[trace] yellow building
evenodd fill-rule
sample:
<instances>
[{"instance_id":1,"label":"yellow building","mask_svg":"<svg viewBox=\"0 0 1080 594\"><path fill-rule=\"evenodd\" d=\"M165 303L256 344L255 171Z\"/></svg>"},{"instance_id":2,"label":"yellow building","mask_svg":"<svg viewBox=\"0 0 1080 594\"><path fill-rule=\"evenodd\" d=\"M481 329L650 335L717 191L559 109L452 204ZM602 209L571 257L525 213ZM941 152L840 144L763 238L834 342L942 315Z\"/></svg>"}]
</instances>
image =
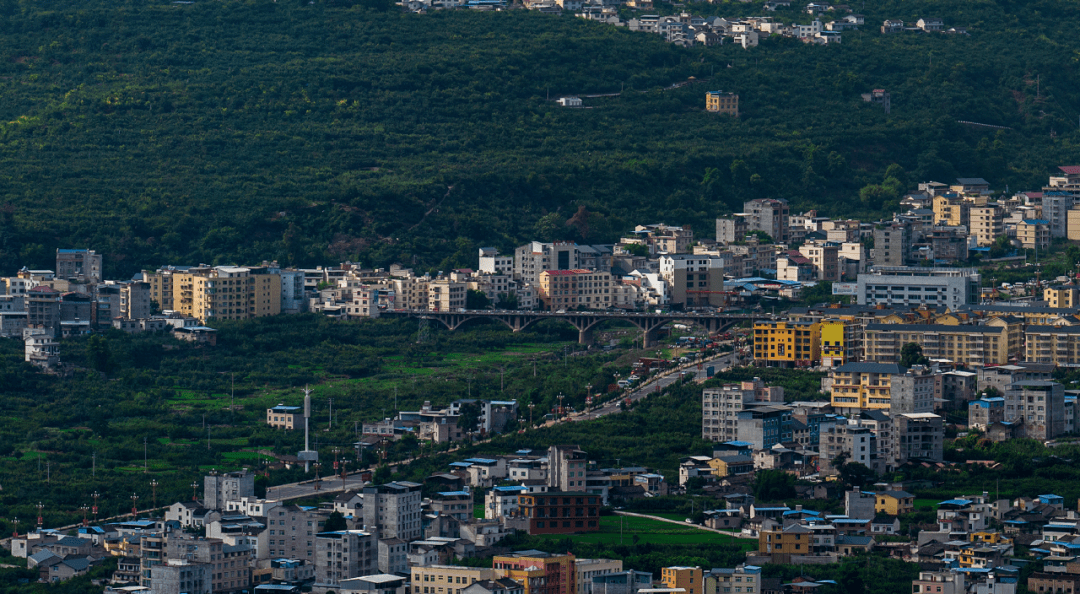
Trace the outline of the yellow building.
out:
<instances>
[{"instance_id":1,"label":"yellow building","mask_svg":"<svg viewBox=\"0 0 1080 594\"><path fill-rule=\"evenodd\" d=\"M975 206L970 209L969 214L970 229L969 233L976 238L978 246L991 246L996 239L1004 233L1002 209L995 203L983 206Z\"/></svg>"},{"instance_id":2,"label":"yellow building","mask_svg":"<svg viewBox=\"0 0 1080 594\"><path fill-rule=\"evenodd\" d=\"M901 373L901 368L895 363L861 362L863 363L849 363L836 368L829 373L832 381L831 394L831 403L834 409L844 412L855 412L867 410L880 410L889 411L891 407L891 381L893 376Z\"/></svg>"},{"instance_id":3,"label":"yellow building","mask_svg":"<svg viewBox=\"0 0 1080 594\"><path fill-rule=\"evenodd\" d=\"M944 194L933 197L933 203L934 223L938 225L942 225L955 227L960 226L967 226L969 220L971 203L956 194Z\"/></svg>"},{"instance_id":4,"label":"yellow building","mask_svg":"<svg viewBox=\"0 0 1080 594\"><path fill-rule=\"evenodd\" d=\"M710 91L706 93L706 107L707 111L717 113L723 113L737 117L739 116L738 105L739 99L739 95L734 93L728 93L721 91Z\"/></svg>"},{"instance_id":5,"label":"yellow building","mask_svg":"<svg viewBox=\"0 0 1080 594\"><path fill-rule=\"evenodd\" d=\"M1016 237L1020 242L1024 249L1046 250L1050 246L1051 238L1049 221L1038 219L1025 219L1016 225Z\"/></svg>"},{"instance_id":6,"label":"yellow building","mask_svg":"<svg viewBox=\"0 0 1080 594\"><path fill-rule=\"evenodd\" d=\"M954 326L930 324L868 324L864 333L864 360L870 362L899 362L902 347L909 343L920 344L924 356L934 359L943 359L970 365L999 365L1008 363L1008 330L1007 326L981 325L960 325Z\"/></svg>"},{"instance_id":7,"label":"yellow building","mask_svg":"<svg viewBox=\"0 0 1080 594\"><path fill-rule=\"evenodd\" d=\"M821 365L825 367L837 367L843 365L846 361L846 338L847 324L839 320L826 320L819 323L820 333L820 343Z\"/></svg>"},{"instance_id":8,"label":"yellow building","mask_svg":"<svg viewBox=\"0 0 1080 594\"><path fill-rule=\"evenodd\" d=\"M903 491L883 491L875 494L875 513L881 513L892 516L914 512L914 495Z\"/></svg>"},{"instance_id":9,"label":"yellow building","mask_svg":"<svg viewBox=\"0 0 1080 594\"><path fill-rule=\"evenodd\" d=\"M1060 286L1049 287L1044 290L1044 300L1048 302L1048 306L1052 308L1076 308L1080 307L1080 288L1072 284Z\"/></svg>"},{"instance_id":10,"label":"yellow building","mask_svg":"<svg viewBox=\"0 0 1080 594\"><path fill-rule=\"evenodd\" d=\"M171 309L181 314L194 317L204 323L211 319L245 319L281 314L281 276L267 272L265 268L250 268L226 266L192 269L185 271L160 271L150 278L152 299L157 299L163 309ZM165 293L171 288L171 300Z\"/></svg>"},{"instance_id":11,"label":"yellow building","mask_svg":"<svg viewBox=\"0 0 1080 594\"><path fill-rule=\"evenodd\" d=\"M777 366L808 366L820 362L820 326L818 322L774 321L766 321L754 323L754 359L766 365Z\"/></svg>"},{"instance_id":12,"label":"yellow building","mask_svg":"<svg viewBox=\"0 0 1080 594\"><path fill-rule=\"evenodd\" d=\"M1080 205L1075 205L1067 213L1067 238L1072 241L1076 241L1080 240Z\"/></svg>"},{"instance_id":13,"label":"yellow building","mask_svg":"<svg viewBox=\"0 0 1080 594\"><path fill-rule=\"evenodd\" d=\"M703 581L703 573L701 567L674 566L662 568L661 573L661 583L667 588L677 589L680 588L684 590L686 594L704 594Z\"/></svg>"},{"instance_id":14,"label":"yellow building","mask_svg":"<svg viewBox=\"0 0 1080 594\"><path fill-rule=\"evenodd\" d=\"M1029 362L1052 363L1058 366L1065 366L1074 367L1080 365L1080 326L1033 326L1025 328L1025 353L1024 360Z\"/></svg>"},{"instance_id":15,"label":"yellow building","mask_svg":"<svg viewBox=\"0 0 1080 594\"><path fill-rule=\"evenodd\" d=\"M1012 539L1009 539L999 532L995 530L984 530L969 533L969 541L988 544L1007 544L1012 543Z\"/></svg>"},{"instance_id":16,"label":"yellow building","mask_svg":"<svg viewBox=\"0 0 1080 594\"><path fill-rule=\"evenodd\" d=\"M577 594L575 559L573 554L547 554L536 556L524 553L515 553L507 556L494 556L492 561L496 576L509 578L525 585L524 594Z\"/></svg>"},{"instance_id":17,"label":"yellow building","mask_svg":"<svg viewBox=\"0 0 1080 594\"><path fill-rule=\"evenodd\" d=\"M490 580L496 577L496 572L490 568L475 568L459 566L439 565L419 566L410 568L411 574L412 594L460 594L462 590L477 581Z\"/></svg>"},{"instance_id":18,"label":"yellow building","mask_svg":"<svg viewBox=\"0 0 1080 594\"><path fill-rule=\"evenodd\" d=\"M574 270L546 270L539 274L539 292L538 297L543 309L553 311L579 309L605 309L613 306L612 288L613 284L610 273L583 269Z\"/></svg>"},{"instance_id":19,"label":"yellow building","mask_svg":"<svg viewBox=\"0 0 1080 594\"><path fill-rule=\"evenodd\" d=\"M792 555L805 555L812 554L813 548L813 535L811 530L799 524L793 524L782 528L778 526L773 529L764 529L759 532L759 541L758 554L771 556L771 563L790 564Z\"/></svg>"}]
</instances>

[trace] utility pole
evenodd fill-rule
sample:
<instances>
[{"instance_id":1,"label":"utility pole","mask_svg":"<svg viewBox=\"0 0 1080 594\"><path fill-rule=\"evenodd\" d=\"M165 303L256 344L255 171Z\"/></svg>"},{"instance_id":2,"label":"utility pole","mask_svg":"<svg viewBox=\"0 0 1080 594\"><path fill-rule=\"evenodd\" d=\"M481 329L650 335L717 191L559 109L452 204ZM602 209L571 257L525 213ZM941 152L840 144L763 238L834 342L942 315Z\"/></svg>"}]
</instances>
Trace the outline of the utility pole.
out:
<instances>
[{"instance_id":1,"label":"utility pole","mask_svg":"<svg viewBox=\"0 0 1080 594\"><path fill-rule=\"evenodd\" d=\"M327 400L329 400L329 416L330 418L329 422L328 429L332 429L333 419L333 398L331 397Z\"/></svg>"},{"instance_id":2,"label":"utility pole","mask_svg":"<svg viewBox=\"0 0 1080 594\"><path fill-rule=\"evenodd\" d=\"M148 459L147 450L147 437L144 436L144 474L148 472Z\"/></svg>"}]
</instances>

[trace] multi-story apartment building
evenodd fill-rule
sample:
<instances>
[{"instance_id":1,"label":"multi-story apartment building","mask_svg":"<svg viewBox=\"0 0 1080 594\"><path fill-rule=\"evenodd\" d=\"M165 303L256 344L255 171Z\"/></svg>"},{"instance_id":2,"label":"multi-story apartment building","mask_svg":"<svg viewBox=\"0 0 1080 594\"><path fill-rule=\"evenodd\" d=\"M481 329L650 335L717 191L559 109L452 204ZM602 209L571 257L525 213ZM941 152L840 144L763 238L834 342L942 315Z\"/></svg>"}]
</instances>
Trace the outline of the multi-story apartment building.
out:
<instances>
[{"instance_id":1,"label":"multi-story apartment building","mask_svg":"<svg viewBox=\"0 0 1080 594\"><path fill-rule=\"evenodd\" d=\"M977 391L981 393L988 388L993 388L1002 394L1015 382L1037 380L1049 381L1056 366L1051 363L1040 363L1026 361L1019 365L1004 365L993 367L983 367L977 369Z\"/></svg>"},{"instance_id":2,"label":"multi-story apartment building","mask_svg":"<svg viewBox=\"0 0 1080 594\"><path fill-rule=\"evenodd\" d=\"M716 242L727 244L744 241L749 228L745 214L741 213L737 213L729 219L721 218L716 219Z\"/></svg>"},{"instance_id":3,"label":"multi-story apartment building","mask_svg":"<svg viewBox=\"0 0 1080 594\"><path fill-rule=\"evenodd\" d=\"M176 309L174 302L174 286L178 278L192 270L192 267L180 266L167 266L152 272L148 270L143 270L143 280L150 284L151 300L157 303L161 311L172 311Z\"/></svg>"},{"instance_id":4,"label":"multi-story apartment building","mask_svg":"<svg viewBox=\"0 0 1080 594\"><path fill-rule=\"evenodd\" d=\"M799 248L799 252L811 262L814 268L815 274L814 280L825 281L838 281L842 278L839 266L839 254L840 244L836 242L815 240L811 240Z\"/></svg>"},{"instance_id":5,"label":"multi-story apartment building","mask_svg":"<svg viewBox=\"0 0 1080 594\"><path fill-rule=\"evenodd\" d=\"M58 330L60 326L60 309L61 293L46 285L39 285L30 289L26 294L25 300L27 315L27 327L52 330Z\"/></svg>"},{"instance_id":6,"label":"multi-story apartment building","mask_svg":"<svg viewBox=\"0 0 1080 594\"><path fill-rule=\"evenodd\" d=\"M1050 221L1043 219L1025 219L1016 225L1016 236L1021 245L1024 249L1045 250L1049 248L1052 236L1051 232Z\"/></svg>"},{"instance_id":7,"label":"multi-story apartment building","mask_svg":"<svg viewBox=\"0 0 1080 594\"><path fill-rule=\"evenodd\" d=\"M900 374L893 376L890 383L890 413L895 414L903 414L932 413L936 407L935 399L938 389L939 376L924 366L916 365Z\"/></svg>"},{"instance_id":8,"label":"multi-story apartment building","mask_svg":"<svg viewBox=\"0 0 1080 594\"><path fill-rule=\"evenodd\" d=\"M758 555L769 556L772 563L790 563L793 556L810 555L813 551L813 533L809 528L797 523L784 526L773 522L770 527L762 529L759 533Z\"/></svg>"},{"instance_id":9,"label":"multi-story apartment building","mask_svg":"<svg viewBox=\"0 0 1080 594\"><path fill-rule=\"evenodd\" d=\"M1050 308L1080 308L1080 286L1072 283L1063 285L1044 288L1044 300L1047 301Z\"/></svg>"},{"instance_id":10,"label":"multi-story apartment building","mask_svg":"<svg viewBox=\"0 0 1080 594\"><path fill-rule=\"evenodd\" d=\"M955 312L965 305L978 303L980 296L980 276L974 269L945 269L906 267L895 268L887 267L875 267L871 273L859 275L857 286L858 305L945 306Z\"/></svg>"},{"instance_id":11,"label":"multi-story apartment building","mask_svg":"<svg viewBox=\"0 0 1080 594\"><path fill-rule=\"evenodd\" d=\"M875 266L902 267L907 264L911 256L912 234L911 225L895 222L877 226L873 231L874 244L873 253L873 262Z\"/></svg>"},{"instance_id":12,"label":"multi-story apartment building","mask_svg":"<svg viewBox=\"0 0 1080 594\"><path fill-rule=\"evenodd\" d=\"M652 247L654 252L660 254L678 254L688 252L694 241L694 235L692 229L688 226L675 226L661 224L639 225L634 228L637 235L645 234L646 243Z\"/></svg>"},{"instance_id":13,"label":"multi-story apartment building","mask_svg":"<svg viewBox=\"0 0 1080 594\"><path fill-rule=\"evenodd\" d=\"M944 359L969 365L1005 365L1008 361L1008 330L1007 326L979 325L889 324L870 324L865 327L864 360L872 362L891 362L900 360L901 350L905 344L914 343L921 345L923 355L932 359Z\"/></svg>"},{"instance_id":14,"label":"multi-story apartment building","mask_svg":"<svg viewBox=\"0 0 1080 594\"><path fill-rule=\"evenodd\" d=\"M209 565L201 563L193 563L177 559L171 560L166 564L158 564L149 569L150 580L153 585L152 591L156 594L211 594L211 587L213 570Z\"/></svg>"},{"instance_id":15,"label":"multi-story apartment building","mask_svg":"<svg viewBox=\"0 0 1080 594\"><path fill-rule=\"evenodd\" d=\"M548 454L548 486L552 489L564 492L577 492L586 490L586 480L587 454L575 445L554 445L549 447Z\"/></svg>"},{"instance_id":16,"label":"multi-story apartment building","mask_svg":"<svg viewBox=\"0 0 1080 594\"><path fill-rule=\"evenodd\" d=\"M166 556L168 560L179 559L194 563L200 563L209 566L211 570L211 591L215 594L235 594L246 591L251 587L252 577L251 568L252 552L251 547L245 544L239 545L229 545L217 538L192 537L180 532L170 532L166 542ZM153 584L155 592L157 584Z\"/></svg>"},{"instance_id":17,"label":"multi-story apartment building","mask_svg":"<svg viewBox=\"0 0 1080 594\"><path fill-rule=\"evenodd\" d=\"M751 406L737 413L737 440L752 444L755 450L765 450L784 442L789 442L793 440L792 423L792 408L781 404Z\"/></svg>"},{"instance_id":18,"label":"multi-story apartment building","mask_svg":"<svg viewBox=\"0 0 1080 594\"><path fill-rule=\"evenodd\" d=\"M481 247L479 250L479 272L488 274L513 276L514 271L514 260L513 256L500 256L498 250L493 247Z\"/></svg>"},{"instance_id":19,"label":"multi-story apartment building","mask_svg":"<svg viewBox=\"0 0 1080 594\"><path fill-rule=\"evenodd\" d=\"M552 270L574 270L584 268L578 264L578 245L571 242L544 243L535 241L515 249L514 263L514 278L536 285L540 283L540 276L542 272Z\"/></svg>"},{"instance_id":20,"label":"multi-story apartment building","mask_svg":"<svg viewBox=\"0 0 1080 594\"><path fill-rule=\"evenodd\" d=\"M1020 436L1045 441L1066 433L1066 413L1063 386L1057 382L1045 381L1021 381L1011 385L1004 393L1005 407L1004 415L1006 422L1015 422L1021 425Z\"/></svg>"},{"instance_id":21,"label":"multi-story apartment building","mask_svg":"<svg viewBox=\"0 0 1080 594\"><path fill-rule=\"evenodd\" d=\"M1025 339L1025 361L1049 364L1065 367L1075 367L1080 366L1080 326L1043 326L1033 325L1027 327L1024 333Z\"/></svg>"},{"instance_id":22,"label":"multi-story apartment building","mask_svg":"<svg viewBox=\"0 0 1080 594\"><path fill-rule=\"evenodd\" d=\"M412 594L460 594L464 588L478 581L490 580L496 577L494 569L444 565L430 565L410 567Z\"/></svg>"},{"instance_id":23,"label":"multi-story apartment building","mask_svg":"<svg viewBox=\"0 0 1080 594\"><path fill-rule=\"evenodd\" d=\"M219 266L211 268L160 270L151 277L151 297L159 299L163 309L170 309L204 322L210 319L245 319L281 313L281 283L279 275L270 273L267 268L249 268L230 266ZM171 295L165 296L164 291L171 284Z\"/></svg>"},{"instance_id":24,"label":"multi-story apartment building","mask_svg":"<svg viewBox=\"0 0 1080 594\"><path fill-rule=\"evenodd\" d=\"M667 588L672 589L681 589L687 594L704 594L704 581L701 567L677 566L661 568L660 582Z\"/></svg>"},{"instance_id":25,"label":"multi-story apartment building","mask_svg":"<svg viewBox=\"0 0 1080 594\"><path fill-rule=\"evenodd\" d=\"M702 438L715 442L735 441L738 437L738 414L745 408L755 402L754 389L745 389L741 384L726 384L719 388L703 389L702 404L703 419L702 424Z\"/></svg>"},{"instance_id":26,"label":"multi-story apartment building","mask_svg":"<svg viewBox=\"0 0 1080 594\"><path fill-rule=\"evenodd\" d=\"M339 590L343 580L369 575L377 572L378 553L377 540L372 534L359 530L344 530L340 531L319 533L315 536L316 548L315 579L315 588Z\"/></svg>"},{"instance_id":27,"label":"multi-story apartment building","mask_svg":"<svg viewBox=\"0 0 1080 594\"><path fill-rule=\"evenodd\" d=\"M985 431L992 425L1004 421L1004 397L984 397L970 402L968 408L968 427L975 428Z\"/></svg>"},{"instance_id":28,"label":"multi-story apartment building","mask_svg":"<svg viewBox=\"0 0 1080 594\"><path fill-rule=\"evenodd\" d=\"M838 474L836 463L839 459L846 463L859 463L876 472L882 471L878 454L877 435L868 427L847 423L842 419L833 418L819 423L819 472L826 474Z\"/></svg>"},{"instance_id":29,"label":"multi-story apartment building","mask_svg":"<svg viewBox=\"0 0 1080 594\"><path fill-rule=\"evenodd\" d=\"M789 242L788 220L790 213L788 201L780 199L757 199L744 203L743 212L746 216L748 229L761 231L769 235L775 242L784 243Z\"/></svg>"},{"instance_id":30,"label":"multi-story apartment building","mask_svg":"<svg viewBox=\"0 0 1080 594\"><path fill-rule=\"evenodd\" d=\"M522 583L526 586L525 594L576 594L577 588L576 583L575 556L568 553L564 555L544 553L537 551L525 551L503 556L496 556L491 560L497 577L509 578ZM532 576L542 576L544 580L532 580Z\"/></svg>"},{"instance_id":31,"label":"multi-story apartment building","mask_svg":"<svg viewBox=\"0 0 1080 594\"><path fill-rule=\"evenodd\" d=\"M821 365L828 368L842 366L849 358L847 346L850 324L840 319L829 319L819 322L820 340Z\"/></svg>"},{"instance_id":32,"label":"multi-story apartment building","mask_svg":"<svg viewBox=\"0 0 1080 594\"><path fill-rule=\"evenodd\" d=\"M974 202L954 193L945 193L934 196L933 200L934 224L955 227L967 227L969 223L970 209Z\"/></svg>"},{"instance_id":33,"label":"multi-story apartment building","mask_svg":"<svg viewBox=\"0 0 1080 594\"><path fill-rule=\"evenodd\" d=\"M895 363L862 362L845 364L830 371L829 375L832 382L831 389L831 405L839 414L854 415L862 411L875 410L890 411L892 402L892 380L905 371Z\"/></svg>"},{"instance_id":34,"label":"multi-story apartment building","mask_svg":"<svg viewBox=\"0 0 1080 594\"><path fill-rule=\"evenodd\" d=\"M703 590L704 594L729 594L740 591L744 594L761 594L761 567L750 565L741 564L733 568L714 568L703 576L704 582Z\"/></svg>"},{"instance_id":35,"label":"multi-story apartment building","mask_svg":"<svg viewBox=\"0 0 1080 594\"><path fill-rule=\"evenodd\" d=\"M818 322L802 321L763 321L754 323L754 360L768 366L778 366L783 367L815 365L820 359L820 328Z\"/></svg>"},{"instance_id":36,"label":"multi-story apartment building","mask_svg":"<svg viewBox=\"0 0 1080 594\"><path fill-rule=\"evenodd\" d=\"M103 263L101 254L97 254L94 250L80 249L56 249L56 278L67 280L78 280L93 283L101 282L103 278Z\"/></svg>"},{"instance_id":37,"label":"multi-story apartment building","mask_svg":"<svg viewBox=\"0 0 1080 594\"><path fill-rule=\"evenodd\" d=\"M912 461L941 462L943 458L944 425L943 418L930 412L902 413L892 415L894 426L892 432L893 439L891 464L895 467L899 467Z\"/></svg>"},{"instance_id":38,"label":"multi-story apartment building","mask_svg":"<svg viewBox=\"0 0 1080 594\"><path fill-rule=\"evenodd\" d=\"M420 538L422 534L421 517L421 484L403 481L379 485L364 487L364 500L363 513L365 530L374 534L380 539L395 538L410 541Z\"/></svg>"},{"instance_id":39,"label":"multi-story apartment building","mask_svg":"<svg viewBox=\"0 0 1080 594\"><path fill-rule=\"evenodd\" d=\"M254 483L254 474L246 470L237 472L221 473L214 471L204 477L204 490L203 507L212 510L222 510L226 508L226 502L239 500L243 497L254 497L255 492Z\"/></svg>"},{"instance_id":40,"label":"multi-story apartment building","mask_svg":"<svg viewBox=\"0 0 1080 594\"><path fill-rule=\"evenodd\" d=\"M426 310L431 311L457 311L466 307L466 294L467 284L463 282L458 282L445 278L437 278L428 282L428 300Z\"/></svg>"},{"instance_id":41,"label":"multi-story apartment building","mask_svg":"<svg viewBox=\"0 0 1080 594\"><path fill-rule=\"evenodd\" d=\"M576 594L593 594L593 578L595 577L623 572L623 562L620 560L604 559L575 559L575 579L577 586Z\"/></svg>"},{"instance_id":42,"label":"multi-story apartment building","mask_svg":"<svg viewBox=\"0 0 1080 594\"><path fill-rule=\"evenodd\" d=\"M583 308L588 309L606 309L612 306L612 289L613 283L610 272L599 272L583 269L572 270L547 270L540 273L539 284L539 298L543 309L553 311Z\"/></svg>"},{"instance_id":43,"label":"multi-story apartment building","mask_svg":"<svg viewBox=\"0 0 1080 594\"><path fill-rule=\"evenodd\" d=\"M528 523L528 531L529 535L542 534L563 534L595 531L599 531L599 509L602 502L601 496L581 490L572 492L554 491L531 494L520 494L518 498L519 513Z\"/></svg>"},{"instance_id":44,"label":"multi-story apartment building","mask_svg":"<svg viewBox=\"0 0 1080 594\"><path fill-rule=\"evenodd\" d=\"M660 256L659 261L660 275L668 284L670 289L668 297L668 303L689 307L716 306L724 305L723 285L724 277L723 259L718 256L675 254Z\"/></svg>"},{"instance_id":45,"label":"multi-story apartment building","mask_svg":"<svg viewBox=\"0 0 1080 594\"><path fill-rule=\"evenodd\" d=\"M969 235L975 237L978 246L991 246L997 238L1003 235L1004 231L1003 222L1004 209L994 202L979 206L973 206L970 210L970 217Z\"/></svg>"},{"instance_id":46,"label":"multi-story apartment building","mask_svg":"<svg viewBox=\"0 0 1080 594\"><path fill-rule=\"evenodd\" d=\"M120 302L119 315L129 320L145 319L150 317L152 313L152 306L151 287L150 283L139 281L134 281L120 285Z\"/></svg>"},{"instance_id":47,"label":"multi-story apartment building","mask_svg":"<svg viewBox=\"0 0 1080 594\"><path fill-rule=\"evenodd\" d=\"M1061 187L1048 188L1043 193L1042 202L1042 219L1047 221L1051 237L1067 237L1068 231L1068 213L1076 203L1078 194L1076 190L1063 192Z\"/></svg>"}]
</instances>

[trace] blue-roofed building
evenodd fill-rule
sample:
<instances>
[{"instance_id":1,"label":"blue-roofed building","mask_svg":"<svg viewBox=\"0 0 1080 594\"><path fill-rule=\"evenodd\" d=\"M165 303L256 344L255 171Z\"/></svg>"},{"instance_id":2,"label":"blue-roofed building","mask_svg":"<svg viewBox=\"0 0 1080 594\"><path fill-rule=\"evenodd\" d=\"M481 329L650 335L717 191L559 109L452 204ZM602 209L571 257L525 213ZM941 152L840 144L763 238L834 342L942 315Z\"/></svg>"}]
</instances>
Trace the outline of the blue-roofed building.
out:
<instances>
[{"instance_id":1,"label":"blue-roofed building","mask_svg":"<svg viewBox=\"0 0 1080 594\"><path fill-rule=\"evenodd\" d=\"M1060 496L1052 494L1045 494L1043 495L1038 495L1037 499L1041 503L1062 510L1064 509L1064 498Z\"/></svg>"},{"instance_id":2,"label":"blue-roofed building","mask_svg":"<svg viewBox=\"0 0 1080 594\"><path fill-rule=\"evenodd\" d=\"M464 522L469 521L473 516L473 497L471 493L467 491L448 491L434 494L431 498L430 509L432 513L440 514L452 517Z\"/></svg>"}]
</instances>

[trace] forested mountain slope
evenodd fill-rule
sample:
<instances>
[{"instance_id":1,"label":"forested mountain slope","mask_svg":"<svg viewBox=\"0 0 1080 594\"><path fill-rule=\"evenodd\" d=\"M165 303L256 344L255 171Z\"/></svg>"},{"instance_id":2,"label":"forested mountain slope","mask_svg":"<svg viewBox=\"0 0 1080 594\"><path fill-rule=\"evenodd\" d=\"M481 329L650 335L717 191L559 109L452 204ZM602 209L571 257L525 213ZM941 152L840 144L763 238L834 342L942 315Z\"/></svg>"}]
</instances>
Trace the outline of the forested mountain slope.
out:
<instances>
[{"instance_id":1,"label":"forested mountain slope","mask_svg":"<svg viewBox=\"0 0 1080 594\"><path fill-rule=\"evenodd\" d=\"M755 197L788 197L796 209L819 208L827 215L870 216L886 212L900 191L921 180L984 176L998 189L1038 188L1055 165L1078 162L1080 15L1065 0L940 2L895 0L852 7L868 17L863 31L845 32L841 46L808 46L791 39L766 40L758 47L675 48L655 36L571 18L517 11L402 14L395 7L279 1L109 2L93 0L41 3L0 1L0 271L8 275L19 265L51 267L54 247L90 247L105 253L108 275L129 275L141 267L165 264L250 263L272 258L297 266L359 258L367 266L400 261L438 270L471 263L477 244L509 248L529 238L612 241L635 222L691 223L701 235L712 235L712 219ZM921 16L940 16L948 26L966 26L971 35L879 34L884 17L913 21ZM704 92L717 89L740 92L743 117L737 120L704 112ZM693 13L723 16L761 12L759 3L688 4ZM586 99L588 110L561 109L546 97L622 91L620 98ZM892 92L891 115L859 98L874 87ZM957 124L960 119L1013 128L1004 131ZM692 76L702 82L673 90L661 89ZM800 18L794 9L779 18Z\"/></svg>"}]
</instances>

